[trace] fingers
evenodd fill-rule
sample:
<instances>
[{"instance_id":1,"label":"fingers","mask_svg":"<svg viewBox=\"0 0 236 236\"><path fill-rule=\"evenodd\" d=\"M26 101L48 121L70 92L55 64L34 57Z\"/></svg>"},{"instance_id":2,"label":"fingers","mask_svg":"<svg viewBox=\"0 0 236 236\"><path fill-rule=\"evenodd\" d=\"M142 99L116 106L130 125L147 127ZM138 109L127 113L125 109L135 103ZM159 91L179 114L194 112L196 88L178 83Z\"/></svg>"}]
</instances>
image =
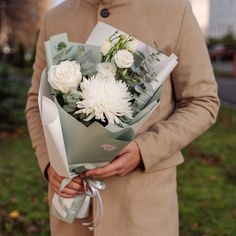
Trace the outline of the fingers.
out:
<instances>
[{"instance_id":1,"label":"fingers","mask_svg":"<svg viewBox=\"0 0 236 236\"><path fill-rule=\"evenodd\" d=\"M112 171L114 172L109 172L105 174L94 176L92 177L99 179L103 179L114 176L121 176L119 172L117 171Z\"/></svg>"},{"instance_id":2,"label":"fingers","mask_svg":"<svg viewBox=\"0 0 236 236\"><path fill-rule=\"evenodd\" d=\"M139 148L137 144L133 141L122 150L118 155L115 160L114 160L109 164L104 167L102 167L87 171L85 174L86 177L91 177L104 179L113 176L124 176L128 174L138 167L141 161L141 158Z\"/></svg>"},{"instance_id":3,"label":"fingers","mask_svg":"<svg viewBox=\"0 0 236 236\"><path fill-rule=\"evenodd\" d=\"M119 175L122 171L123 165L123 161L120 159L116 159L109 164L103 167L102 167L87 171L85 175L86 177L103 178L101 179L116 175Z\"/></svg>"},{"instance_id":4,"label":"fingers","mask_svg":"<svg viewBox=\"0 0 236 236\"><path fill-rule=\"evenodd\" d=\"M61 191L60 196L66 198L70 198L74 197L79 194L83 193L84 191L83 183L80 177L76 177ZM59 191L63 177L58 175L54 169L50 166L49 165L47 172L48 172L48 176L49 182L53 189L55 193L57 193L59 196Z\"/></svg>"},{"instance_id":5,"label":"fingers","mask_svg":"<svg viewBox=\"0 0 236 236\"><path fill-rule=\"evenodd\" d=\"M60 195L62 198L73 198L79 195L80 194L82 194L82 191L81 193L74 195L70 195L62 193ZM59 194L58 192L57 195L59 195Z\"/></svg>"},{"instance_id":6,"label":"fingers","mask_svg":"<svg viewBox=\"0 0 236 236\"><path fill-rule=\"evenodd\" d=\"M81 188L77 190L74 190L66 187L60 192L63 194L65 194L73 196L73 197L83 192L81 190L83 189Z\"/></svg>"},{"instance_id":7,"label":"fingers","mask_svg":"<svg viewBox=\"0 0 236 236\"><path fill-rule=\"evenodd\" d=\"M63 188L60 194L63 197L75 197L75 196L84 192L84 187L82 183L80 184L79 184L75 182L71 181L68 185ZM54 181L50 184L52 185L54 191L59 195L59 191L61 183L56 181ZM64 196L65 195L67 196Z\"/></svg>"},{"instance_id":8,"label":"fingers","mask_svg":"<svg viewBox=\"0 0 236 236\"><path fill-rule=\"evenodd\" d=\"M73 179L66 187L72 189L72 190L76 190L81 189L81 188L83 185L83 183L81 179L79 177L79 180L77 176L76 178L78 179L76 180Z\"/></svg>"},{"instance_id":9,"label":"fingers","mask_svg":"<svg viewBox=\"0 0 236 236\"><path fill-rule=\"evenodd\" d=\"M83 182L81 178L81 177L78 176L74 178L73 181L74 182L79 183L77 184L81 184Z\"/></svg>"}]
</instances>

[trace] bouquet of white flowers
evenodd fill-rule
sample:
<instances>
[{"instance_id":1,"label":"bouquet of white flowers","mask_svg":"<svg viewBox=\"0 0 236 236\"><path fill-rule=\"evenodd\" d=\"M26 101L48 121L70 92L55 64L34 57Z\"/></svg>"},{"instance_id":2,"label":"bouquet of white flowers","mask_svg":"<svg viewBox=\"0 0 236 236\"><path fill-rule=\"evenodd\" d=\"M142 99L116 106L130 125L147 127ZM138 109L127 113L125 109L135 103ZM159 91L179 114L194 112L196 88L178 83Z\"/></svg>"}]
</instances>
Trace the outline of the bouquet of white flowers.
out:
<instances>
[{"instance_id":1,"label":"bouquet of white flowers","mask_svg":"<svg viewBox=\"0 0 236 236\"><path fill-rule=\"evenodd\" d=\"M119 152L130 142L134 139L135 133L159 104L160 99L161 85L177 64L177 57L173 54L168 57L137 40L130 35L123 33L104 23L98 23L91 34L86 44L73 43L68 41L66 33L54 36L45 44L48 67L48 72L44 71L42 75L39 93L39 106L49 155L50 163L57 172L65 178L61 186L61 190L77 175L89 169L105 165L114 159ZM64 199L55 194L53 200L53 213L64 221L71 223L76 218L82 218L87 216L90 197L97 197L98 203L97 215L93 223L89 224L91 229L99 223L103 210L99 189L105 189L105 184L101 181L97 181L90 179L84 179L86 192L73 199Z\"/></svg>"}]
</instances>

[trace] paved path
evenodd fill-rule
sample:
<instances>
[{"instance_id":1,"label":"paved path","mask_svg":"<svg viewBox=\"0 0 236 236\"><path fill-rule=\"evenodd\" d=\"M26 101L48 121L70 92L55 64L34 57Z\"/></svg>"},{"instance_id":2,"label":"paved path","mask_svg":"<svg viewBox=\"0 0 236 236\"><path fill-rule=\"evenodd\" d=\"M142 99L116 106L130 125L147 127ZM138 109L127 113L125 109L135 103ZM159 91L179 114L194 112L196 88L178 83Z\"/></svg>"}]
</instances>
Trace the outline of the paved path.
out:
<instances>
[{"instance_id":1,"label":"paved path","mask_svg":"<svg viewBox=\"0 0 236 236\"><path fill-rule=\"evenodd\" d=\"M233 105L236 105L236 78L217 78L218 90L219 96L222 101L225 102L229 103Z\"/></svg>"},{"instance_id":2,"label":"paved path","mask_svg":"<svg viewBox=\"0 0 236 236\"><path fill-rule=\"evenodd\" d=\"M227 103L236 107L236 78L225 78L221 77L223 78L218 78L216 79L218 84L218 93L221 100L223 102ZM214 70L222 73L229 74L229 75L233 73L233 62L231 61L223 61L221 62L214 62L213 64Z\"/></svg>"},{"instance_id":3,"label":"paved path","mask_svg":"<svg viewBox=\"0 0 236 236\"><path fill-rule=\"evenodd\" d=\"M224 62L213 62L212 64L215 70L220 71L222 71L228 73L232 73L233 71L233 62L231 61L226 61Z\"/></svg>"}]
</instances>

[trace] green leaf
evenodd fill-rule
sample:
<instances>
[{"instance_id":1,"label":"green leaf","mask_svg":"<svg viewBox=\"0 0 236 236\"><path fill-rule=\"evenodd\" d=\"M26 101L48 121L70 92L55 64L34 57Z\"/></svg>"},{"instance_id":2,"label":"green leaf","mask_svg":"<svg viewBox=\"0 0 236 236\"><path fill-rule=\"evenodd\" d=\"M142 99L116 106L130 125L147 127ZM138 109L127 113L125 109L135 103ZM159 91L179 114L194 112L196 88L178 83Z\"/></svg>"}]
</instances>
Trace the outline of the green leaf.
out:
<instances>
[{"instance_id":1,"label":"green leaf","mask_svg":"<svg viewBox=\"0 0 236 236\"><path fill-rule=\"evenodd\" d=\"M137 68L145 59L145 57L143 53L139 51L135 51L133 54L134 60L134 64Z\"/></svg>"},{"instance_id":2,"label":"green leaf","mask_svg":"<svg viewBox=\"0 0 236 236\"><path fill-rule=\"evenodd\" d=\"M60 42L59 44L58 42L57 49L57 50L61 50L66 48L67 46L65 42Z\"/></svg>"},{"instance_id":3,"label":"green leaf","mask_svg":"<svg viewBox=\"0 0 236 236\"><path fill-rule=\"evenodd\" d=\"M75 108L73 108L69 105L64 105L63 108L66 112L70 113L75 111Z\"/></svg>"},{"instance_id":4,"label":"green leaf","mask_svg":"<svg viewBox=\"0 0 236 236\"><path fill-rule=\"evenodd\" d=\"M121 116L123 117L119 117L120 120L126 124L128 124L132 119L129 118L125 116Z\"/></svg>"},{"instance_id":5,"label":"green leaf","mask_svg":"<svg viewBox=\"0 0 236 236\"><path fill-rule=\"evenodd\" d=\"M142 83L138 84L134 87L134 88L136 92L140 93L140 94L144 92L145 87L144 84L140 84Z\"/></svg>"}]
</instances>

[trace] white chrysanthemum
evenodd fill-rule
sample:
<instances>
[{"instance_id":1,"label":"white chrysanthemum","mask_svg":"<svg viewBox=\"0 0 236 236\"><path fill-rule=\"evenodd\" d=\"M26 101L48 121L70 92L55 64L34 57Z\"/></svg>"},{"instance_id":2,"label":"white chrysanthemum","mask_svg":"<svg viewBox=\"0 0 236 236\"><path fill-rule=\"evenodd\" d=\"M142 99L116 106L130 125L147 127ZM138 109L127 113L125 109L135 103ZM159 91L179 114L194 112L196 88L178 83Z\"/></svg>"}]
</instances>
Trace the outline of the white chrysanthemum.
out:
<instances>
[{"instance_id":1,"label":"white chrysanthemum","mask_svg":"<svg viewBox=\"0 0 236 236\"><path fill-rule=\"evenodd\" d=\"M109 79L100 77L93 76L95 77L88 79L84 79L82 83L80 84L82 101L77 102L77 107L80 109L75 113L83 113L87 115L86 122L94 118L97 120L105 121L105 117L107 119L109 124L120 123L119 117L124 116L131 119L132 117L131 103L129 101L131 100L131 96L127 89L126 84L120 81L116 81L114 77Z\"/></svg>"}]
</instances>

